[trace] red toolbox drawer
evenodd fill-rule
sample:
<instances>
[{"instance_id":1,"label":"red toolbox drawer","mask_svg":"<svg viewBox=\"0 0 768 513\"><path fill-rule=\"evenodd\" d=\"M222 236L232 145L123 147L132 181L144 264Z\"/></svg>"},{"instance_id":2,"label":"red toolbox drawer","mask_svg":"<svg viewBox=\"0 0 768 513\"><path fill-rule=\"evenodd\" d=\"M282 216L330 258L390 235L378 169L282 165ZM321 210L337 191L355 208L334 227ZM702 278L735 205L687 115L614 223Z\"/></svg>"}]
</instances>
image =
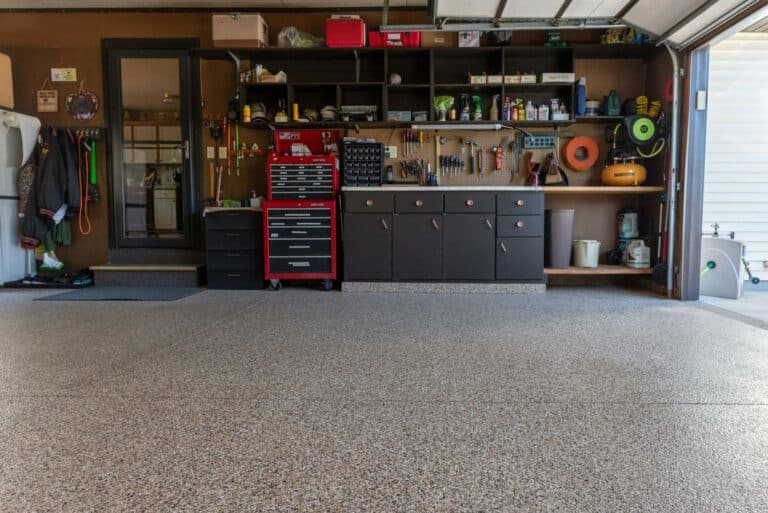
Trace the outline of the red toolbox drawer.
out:
<instances>
[{"instance_id":1,"label":"red toolbox drawer","mask_svg":"<svg viewBox=\"0 0 768 513\"><path fill-rule=\"evenodd\" d=\"M388 32L370 31L368 34L369 47L420 47L421 41L421 32Z\"/></svg>"},{"instance_id":2,"label":"red toolbox drawer","mask_svg":"<svg viewBox=\"0 0 768 513\"><path fill-rule=\"evenodd\" d=\"M338 16L326 20L325 29L326 45L330 48L350 48L365 47L366 43L366 29L365 22L358 17L348 16Z\"/></svg>"}]
</instances>

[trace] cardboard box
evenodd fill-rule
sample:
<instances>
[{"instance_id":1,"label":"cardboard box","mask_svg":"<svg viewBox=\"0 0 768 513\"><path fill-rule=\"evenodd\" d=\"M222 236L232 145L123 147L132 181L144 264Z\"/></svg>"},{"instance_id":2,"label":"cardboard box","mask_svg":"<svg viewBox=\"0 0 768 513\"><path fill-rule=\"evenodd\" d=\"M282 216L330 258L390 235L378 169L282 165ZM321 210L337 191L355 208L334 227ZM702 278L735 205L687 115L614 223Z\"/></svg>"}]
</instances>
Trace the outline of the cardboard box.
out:
<instances>
[{"instance_id":1,"label":"cardboard box","mask_svg":"<svg viewBox=\"0 0 768 513\"><path fill-rule=\"evenodd\" d=\"M11 60L9 56L5 54L0 54L0 106L9 109L14 109L14 99L13 80Z\"/></svg>"},{"instance_id":2,"label":"cardboard box","mask_svg":"<svg viewBox=\"0 0 768 513\"><path fill-rule=\"evenodd\" d=\"M504 83L507 84L520 84L521 82L521 75L504 75Z\"/></svg>"},{"instance_id":3,"label":"cardboard box","mask_svg":"<svg viewBox=\"0 0 768 513\"><path fill-rule=\"evenodd\" d=\"M468 74L469 85L470 84L474 85L483 84L487 84L487 76L485 75L476 75Z\"/></svg>"},{"instance_id":4,"label":"cardboard box","mask_svg":"<svg viewBox=\"0 0 768 513\"><path fill-rule=\"evenodd\" d=\"M269 35L267 23L260 14L244 14L234 13L232 14L213 14L212 19L212 42L214 48L256 48L268 46Z\"/></svg>"},{"instance_id":5,"label":"cardboard box","mask_svg":"<svg viewBox=\"0 0 768 513\"><path fill-rule=\"evenodd\" d=\"M502 85L504 81L504 77L501 75L488 75L487 78L487 83L489 84Z\"/></svg>"},{"instance_id":6,"label":"cardboard box","mask_svg":"<svg viewBox=\"0 0 768 513\"><path fill-rule=\"evenodd\" d=\"M387 120L392 121L404 122L408 122L412 120L412 116L411 111L388 111L387 116Z\"/></svg>"},{"instance_id":7,"label":"cardboard box","mask_svg":"<svg viewBox=\"0 0 768 513\"><path fill-rule=\"evenodd\" d=\"M421 47L430 48L453 47L458 47L458 34L455 32L423 32L421 35Z\"/></svg>"},{"instance_id":8,"label":"cardboard box","mask_svg":"<svg viewBox=\"0 0 768 513\"><path fill-rule=\"evenodd\" d=\"M541 83L571 83L575 81L575 73L550 72L542 73Z\"/></svg>"},{"instance_id":9,"label":"cardboard box","mask_svg":"<svg viewBox=\"0 0 768 513\"><path fill-rule=\"evenodd\" d=\"M481 31L466 31L464 32L458 32L458 46L466 48L471 47L480 47Z\"/></svg>"}]
</instances>

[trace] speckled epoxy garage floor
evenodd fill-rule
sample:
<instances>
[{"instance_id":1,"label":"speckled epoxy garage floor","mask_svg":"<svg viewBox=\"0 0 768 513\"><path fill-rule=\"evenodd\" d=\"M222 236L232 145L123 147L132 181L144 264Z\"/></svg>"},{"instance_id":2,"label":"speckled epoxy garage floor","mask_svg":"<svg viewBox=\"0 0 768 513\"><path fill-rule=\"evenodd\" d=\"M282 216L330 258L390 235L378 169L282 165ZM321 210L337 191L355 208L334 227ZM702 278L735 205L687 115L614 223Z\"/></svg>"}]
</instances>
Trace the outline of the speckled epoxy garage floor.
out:
<instances>
[{"instance_id":1,"label":"speckled epoxy garage floor","mask_svg":"<svg viewBox=\"0 0 768 513\"><path fill-rule=\"evenodd\" d=\"M32 302L40 293L0 293L0 511L17 512L513 512L768 512L768 332L699 307L613 289L558 289L534 296L347 294L286 289L280 292L207 292L171 303L76 303Z\"/></svg>"}]
</instances>

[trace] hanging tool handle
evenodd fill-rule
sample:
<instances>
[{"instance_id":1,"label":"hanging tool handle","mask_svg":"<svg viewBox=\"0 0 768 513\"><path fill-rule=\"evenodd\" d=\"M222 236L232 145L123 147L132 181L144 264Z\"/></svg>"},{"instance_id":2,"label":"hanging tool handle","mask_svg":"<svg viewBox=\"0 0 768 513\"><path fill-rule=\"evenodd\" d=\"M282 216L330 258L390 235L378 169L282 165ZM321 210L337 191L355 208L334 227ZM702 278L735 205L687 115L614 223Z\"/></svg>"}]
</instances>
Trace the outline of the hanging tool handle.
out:
<instances>
[{"instance_id":1,"label":"hanging tool handle","mask_svg":"<svg viewBox=\"0 0 768 513\"><path fill-rule=\"evenodd\" d=\"M97 181L97 167L96 162L97 164L96 153L96 144L95 140L91 140L90 163L90 167L89 172L90 170L89 183L92 185L96 185Z\"/></svg>"}]
</instances>

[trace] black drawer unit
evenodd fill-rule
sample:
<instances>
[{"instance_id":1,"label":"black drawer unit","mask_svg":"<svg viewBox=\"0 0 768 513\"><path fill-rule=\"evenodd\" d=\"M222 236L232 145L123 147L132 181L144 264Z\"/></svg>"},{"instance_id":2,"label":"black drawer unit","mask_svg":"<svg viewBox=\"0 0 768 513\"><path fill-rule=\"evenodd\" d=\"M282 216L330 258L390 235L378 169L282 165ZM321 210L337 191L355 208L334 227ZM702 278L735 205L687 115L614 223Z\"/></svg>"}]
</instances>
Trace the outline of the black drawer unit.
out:
<instances>
[{"instance_id":1,"label":"black drawer unit","mask_svg":"<svg viewBox=\"0 0 768 513\"><path fill-rule=\"evenodd\" d=\"M216 289L264 289L263 258L263 232L260 211L246 209L232 209L230 210L221 210L205 213L208 287Z\"/></svg>"},{"instance_id":2,"label":"black drawer unit","mask_svg":"<svg viewBox=\"0 0 768 513\"><path fill-rule=\"evenodd\" d=\"M268 279L299 279L308 278L331 279L330 275L335 274L336 211L334 201L310 202L296 202L296 206L288 207L286 202L271 202L266 203L264 220L268 243L266 262Z\"/></svg>"},{"instance_id":3,"label":"black drawer unit","mask_svg":"<svg viewBox=\"0 0 768 513\"><path fill-rule=\"evenodd\" d=\"M383 143L350 141L344 141L342 151L342 173L344 185L355 186L377 186L383 184L384 151L384 147Z\"/></svg>"}]
</instances>

